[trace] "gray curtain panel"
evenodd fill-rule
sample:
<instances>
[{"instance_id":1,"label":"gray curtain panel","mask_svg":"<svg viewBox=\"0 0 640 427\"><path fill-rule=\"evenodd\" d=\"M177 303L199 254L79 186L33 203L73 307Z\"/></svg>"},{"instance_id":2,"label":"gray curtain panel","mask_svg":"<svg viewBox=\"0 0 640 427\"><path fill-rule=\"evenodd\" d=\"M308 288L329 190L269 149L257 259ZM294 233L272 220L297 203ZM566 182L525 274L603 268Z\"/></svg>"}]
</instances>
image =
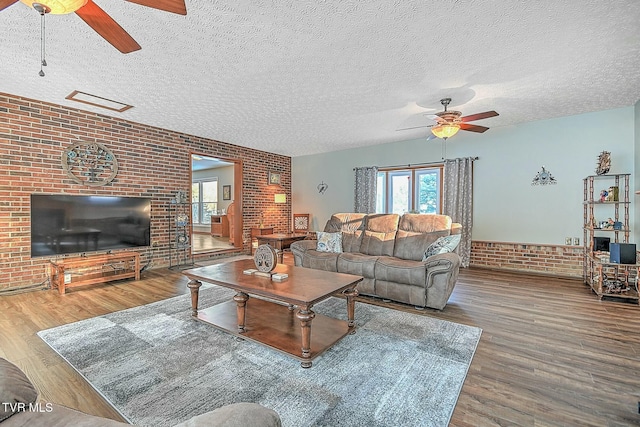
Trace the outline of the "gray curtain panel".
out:
<instances>
[{"instance_id":1,"label":"gray curtain panel","mask_svg":"<svg viewBox=\"0 0 640 427\"><path fill-rule=\"evenodd\" d=\"M458 158L444 161L444 197L443 210L445 214L450 216L454 222L462 224L462 233L461 241L458 248L458 252L461 258L461 266L468 267L470 262L471 242L471 233L473 221L472 214L472 193L473 171L473 158Z\"/></svg>"},{"instance_id":2,"label":"gray curtain panel","mask_svg":"<svg viewBox=\"0 0 640 427\"><path fill-rule=\"evenodd\" d=\"M355 168L355 193L354 212L359 213L375 213L376 207L377 175L379 167L373 166L371 167L365 167Z\"/></svg>"}]
</instances>

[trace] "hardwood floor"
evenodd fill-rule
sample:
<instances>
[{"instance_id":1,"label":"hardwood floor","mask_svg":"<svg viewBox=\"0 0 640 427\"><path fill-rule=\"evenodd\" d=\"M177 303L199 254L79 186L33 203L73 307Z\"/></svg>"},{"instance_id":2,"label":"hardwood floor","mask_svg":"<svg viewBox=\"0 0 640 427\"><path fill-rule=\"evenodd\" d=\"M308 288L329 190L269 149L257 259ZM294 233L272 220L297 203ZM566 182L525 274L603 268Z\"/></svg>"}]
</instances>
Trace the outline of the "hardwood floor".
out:
<instances>
[{"instance_id":1,"label":"hardwood floor","mask_svg":"<svg viewBox=\"0 0 640 427\"><path fill-rule=\"evenodd\" d=\"M224 238L220 237L214 237L209 234L197 233L192 233L191 237L193 249L194 253L198 253L216 251L231 250L236 249L234 245L229 244L228 236Z\"/></svg>"},{"instance_id":2,"label":"hardwood floor","mask_svg":"<svg viewBox=\"0 0 640 427\"><path fill-rule=\"evenodd\" d=\"M451 426L615 426L640 425L638 406L640 399L640 307L634 304L599 300L580 280L569 280L474 269L463 269L451 299L443 311L426 310L421 312L400 304L384 303L379 299L361 298L368 302L482 328L483 333L451 421ZM0 355L19 365L35 383L43 398L93 414L120 420L119 415L65 362L34 334L40 330L186 293L186 278L176 271L159 269L144 272L140 282L126 281L74 289L61 297L56 291L41 291L0 297ZM290 253L284 262L292 262Z\"/></svg>"}]
</instances>

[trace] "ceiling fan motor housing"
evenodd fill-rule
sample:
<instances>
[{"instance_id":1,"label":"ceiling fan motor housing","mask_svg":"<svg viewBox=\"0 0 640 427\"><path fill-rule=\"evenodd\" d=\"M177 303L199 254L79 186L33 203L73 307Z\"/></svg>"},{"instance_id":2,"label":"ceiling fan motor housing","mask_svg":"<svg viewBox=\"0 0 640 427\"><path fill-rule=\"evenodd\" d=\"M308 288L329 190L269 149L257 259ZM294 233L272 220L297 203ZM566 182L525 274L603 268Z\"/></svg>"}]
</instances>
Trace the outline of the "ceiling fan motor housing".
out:
<instances>
[{"instance_id":1,"label":"ceiling fan motor housing","mask_svg":"<svg viewBox=\"0 0 640 427\"><path fill-rule=\"evenodd\" d=\"M437 116L448 123L461 122L460 118L462 113L458 111L446 111L444 112L440 112L436 113Z\"/></svg>"}]
</instances>

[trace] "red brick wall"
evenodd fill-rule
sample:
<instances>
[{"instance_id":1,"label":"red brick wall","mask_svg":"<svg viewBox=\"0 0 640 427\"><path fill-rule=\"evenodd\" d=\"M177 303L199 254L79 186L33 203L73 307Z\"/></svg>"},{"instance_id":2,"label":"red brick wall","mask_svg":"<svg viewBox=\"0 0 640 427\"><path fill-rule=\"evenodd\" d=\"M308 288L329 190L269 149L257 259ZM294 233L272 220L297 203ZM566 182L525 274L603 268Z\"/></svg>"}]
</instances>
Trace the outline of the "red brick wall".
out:
<instances>
[{"instance_id":1,"label":"red brick wall","mask_svg":"<svg viewBox=\"0 0 640 427\"><path fill-rule=\"evenodd\" d=\"M470 266L533 273L539 273L557 276L582 278L583 269L583 248L579 246L549 245L479 241L472 241Z\"/></svg>"},{"instance_id":2,"label":"red brick wall","mask_svg":"<svg viewBox=\"0 0 640 427\"><path fill-rule=\"evenodd\" d=\"M258 225L261 210L265 212L265 225L275 227L277 232L286 232L289 228L291 189L291 159L288 157L158 128L80 110L0 93L0 289L28 286L46 282L48 258L30 258L30 194L35 193L62 193L92 195L113 195L152 197L152 225L151 240L158 245L154 255L153 267L168 265L168 203L178 190L190 191L191 152L229 159L240 159L243 163L243 233L244 247L248 249L249 228ZM99 142L114 152L118 162L118 174L113 182L103 187L90 187L74 183L62 170L61 155L66 147L77 142ZM282 173L282 188L266 185L269 170ZM274 205L273 194L283 192L287 194L287 205ZM141 250L143 265L151 256L151 249Z\"/></svg>"}]
</instances>

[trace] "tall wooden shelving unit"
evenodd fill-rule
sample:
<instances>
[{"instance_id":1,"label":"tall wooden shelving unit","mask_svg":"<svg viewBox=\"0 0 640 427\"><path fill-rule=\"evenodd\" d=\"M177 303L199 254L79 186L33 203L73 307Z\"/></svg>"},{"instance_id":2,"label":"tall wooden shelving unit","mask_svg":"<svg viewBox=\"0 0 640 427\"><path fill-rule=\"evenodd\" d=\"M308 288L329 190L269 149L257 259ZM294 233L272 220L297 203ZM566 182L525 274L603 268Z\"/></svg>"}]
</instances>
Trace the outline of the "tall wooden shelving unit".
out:
<instances>
[{"instance_id":1,"label":"tall wooden shelving unit","mask_svg":"<svg viewBox=\"0 0 640 427\"><path fill-rule=\"evenodd\" d=\"M583 237L584 251L583 274L584 283L590 286L600 299L607 297L630 300L640 301L638 295L638 278L640 274L640 264L620 264L610 262L608 252L595 251L594 242L596 235L611 237L610 243L629 243L630 227L629 211L630 207L629 190L630 174L608 174L606 175L592 175L584 178L584 193L583 210L584 214ZM618 196L616 200L602 201L594 196L601 190L594 187L596 182L605 187L618 187ZM611 218L621 226L609 229L600 228L596 215L600 218Z\"/></svg>"}]
</instances>

